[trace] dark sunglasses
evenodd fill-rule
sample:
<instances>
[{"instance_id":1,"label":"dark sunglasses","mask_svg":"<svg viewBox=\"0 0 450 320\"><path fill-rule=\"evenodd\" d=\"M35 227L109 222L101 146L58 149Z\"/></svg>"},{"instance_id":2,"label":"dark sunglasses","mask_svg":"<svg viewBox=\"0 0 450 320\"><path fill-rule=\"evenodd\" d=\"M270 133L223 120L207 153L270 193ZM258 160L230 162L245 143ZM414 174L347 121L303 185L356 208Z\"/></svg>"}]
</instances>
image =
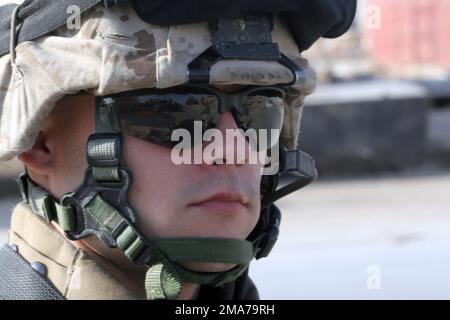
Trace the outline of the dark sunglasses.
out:
<instances>
[{"instance_id":1,"label":"dark sunglasses","mask_svg":"<svg viewBox=\"0 0 450 320\"><path fill-rule=\"evenodd\" d=\"M96 98L103 110L108 110L110 121L116 130L124 134L130 135L159 145L172 148L179 142L171 140L172 134L176 129L186 129L193 137L195 121L201 121L203 135L207 129L215 128L223 112L230 111L238 127L243 130L254 129L258 133L261 128L267 130L268 148L275 138L271 136L271 129L278 129L280 133L283 122L285 90L278 87L254 87L231 93L226 93L208 86L185 86L176 88L164 89L140 90ZM253 141L257 146L259 141Z\"/></svg>"}]
</instances>

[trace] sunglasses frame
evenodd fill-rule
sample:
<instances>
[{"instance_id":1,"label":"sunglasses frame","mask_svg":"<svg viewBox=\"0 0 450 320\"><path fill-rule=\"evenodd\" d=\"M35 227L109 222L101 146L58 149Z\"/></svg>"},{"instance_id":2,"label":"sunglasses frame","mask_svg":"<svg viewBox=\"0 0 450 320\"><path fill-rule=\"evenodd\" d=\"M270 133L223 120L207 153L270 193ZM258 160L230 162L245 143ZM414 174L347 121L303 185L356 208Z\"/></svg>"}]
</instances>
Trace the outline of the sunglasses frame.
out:
<instances>
[{"instance_id":1,"label":"sunglasses frame","mask_svg":"<svg viewBox=\"0 0 450 320\"><path fill-rule=\"evenodd\" d=\"M263 91L274 92L278 93L272 97L279 97L284 101L287 93L283 86L252 86L243 88L240 90L231 93L222 91L211 86L201 85L184 85L171 88L163 89L141 89L132 91L128 91L105 96L97 97L95 103L97 108L101 104L107 104L110 108L110 121L119 132L120 130L120 118L117 114L117 108L112 101L108 102L104 101L107 99L119 99L122 97L130 98L142 96L173 94L211 94L218 98L218 114L220 115L229 110L232 114L234 119L240 128L246 129L248 128L243 128L239 115L244 109L243 105L245 104L247 97L253 93ZM218 124L213 122L214 125Z\"/></svg>"}]
</instances>

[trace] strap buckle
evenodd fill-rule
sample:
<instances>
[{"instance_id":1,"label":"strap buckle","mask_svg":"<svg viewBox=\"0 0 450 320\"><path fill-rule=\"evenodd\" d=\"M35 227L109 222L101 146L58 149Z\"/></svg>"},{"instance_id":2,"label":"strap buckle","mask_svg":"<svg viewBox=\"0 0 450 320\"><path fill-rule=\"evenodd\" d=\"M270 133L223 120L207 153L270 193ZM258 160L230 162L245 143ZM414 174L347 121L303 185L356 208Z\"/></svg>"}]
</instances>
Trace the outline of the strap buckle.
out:
<instances>
[{"instance_id":1,"label":"strap buckle","mask_svg":"<svg viewBox=\"0 0 450 320\"><path fill-rule=\"evenodd\" d=\"M259 249L255 256L256 259L260 259L268 256L273 248L278 238L281 219L281 213L278 207L272 204L270 211L270 223L268 227L266 232L264 232L262 238L257 246Z\"/></svg>"},{"instance_id":2,"label":"strap buckle","mask_svg":"<svg viewBox=\"0 0 450 320\"><path fill-rule=\"evenodd\" d=\"M289 194L294 192L310 184L317 178L318 174L317 170L315 167L315 161L310 155L298 149L292 150L287 150L284 146L280 145L280 165L279 174L287 172L298 177L297 180L277 190L274 190L272 185L272 191L265 195L263 197L261 204L263 208L267 208L274 202Z\"/></svg>"},{"instance_id":3,"label":"strap buckle","mask_svg":"<svg viewBox=\"0 0 450 320\"><path fill-rule=\"evenodd\" d=\"M122 135L118 133L95 133L90 135L87 143L87 161L90 167L112 167L119 166L121 162L122 154Z\"/></svg>"},{"instance_id":4,"label":"strap buckle","mask_svg":"<svg viewBox=\"0 0 450 320\"><path fill-rule=\"evenodd\" d=\"M280 171L284 172L288 172L294 175L299 176L303 176L309 178L313 180L316 175L315 160L311 156L299 149L292 150L285 150L280 154L284 155L282 162L281 170Z\"/></svg>"}]
</instances>

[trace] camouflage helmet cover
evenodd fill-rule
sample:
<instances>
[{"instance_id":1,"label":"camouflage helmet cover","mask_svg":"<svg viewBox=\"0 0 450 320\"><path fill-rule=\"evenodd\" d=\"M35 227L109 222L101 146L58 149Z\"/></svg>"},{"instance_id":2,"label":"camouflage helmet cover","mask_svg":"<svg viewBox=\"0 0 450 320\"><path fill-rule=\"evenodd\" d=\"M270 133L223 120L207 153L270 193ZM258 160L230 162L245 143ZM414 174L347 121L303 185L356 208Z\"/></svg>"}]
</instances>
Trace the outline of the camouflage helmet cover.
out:
<instances>
[{"instance_id":1,"label":"camouflage helmet cover","mask_svg":"<svg viewBox=\"0 0 450 320\"><path fill-rule=\"evenodd\" d=\"M187 65L213 44L207 22L201 23L164 27L149 24L140 19L132 7L121 7L105 8L98 4L82 15L80 27L71 31L66 25L55 32L32 41L23 42L16 46L16 59L12 62L10 53L0 58L0 161L7 160L31 148L46 118L58 100L69 94L75 94L83 90L95 95L102 95L144 88L166 88L188 83ZM315 73L299 52L296 44L282 20L276 15L272 34L273 42L278 43L280 50L303 69L303 78L300 86L290 88L286 101L285 120L280 141L289 148L295 148L299 127L299 123L304 97L313 91L316 81ZM216 63L211 69L211 84L269 85L293 81L292 72L286 67L274 61L251 61L227 60Z\"/></svg>"}]
</instances>

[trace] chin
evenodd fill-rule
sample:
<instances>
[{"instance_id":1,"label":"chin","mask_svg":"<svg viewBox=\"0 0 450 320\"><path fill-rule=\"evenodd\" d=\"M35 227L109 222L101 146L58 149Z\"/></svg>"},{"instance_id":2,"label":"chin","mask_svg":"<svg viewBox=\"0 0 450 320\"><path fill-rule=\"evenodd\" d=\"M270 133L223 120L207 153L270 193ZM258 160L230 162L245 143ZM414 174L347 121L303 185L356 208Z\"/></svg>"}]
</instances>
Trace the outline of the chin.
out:
<instances>
[{"instance_id":1,"label":"chin","mask_svg":"<svg viewBox=\"0 0 450 320\"><path fill-rule=\"evenodd\" d=\"M180 265L192 271L201 272L220 272L227 271L235 267L236 265L237 264L223 263L218 263L196 262L182 262L184 263L180 263Z\"/></svg>"}]
</instances>

